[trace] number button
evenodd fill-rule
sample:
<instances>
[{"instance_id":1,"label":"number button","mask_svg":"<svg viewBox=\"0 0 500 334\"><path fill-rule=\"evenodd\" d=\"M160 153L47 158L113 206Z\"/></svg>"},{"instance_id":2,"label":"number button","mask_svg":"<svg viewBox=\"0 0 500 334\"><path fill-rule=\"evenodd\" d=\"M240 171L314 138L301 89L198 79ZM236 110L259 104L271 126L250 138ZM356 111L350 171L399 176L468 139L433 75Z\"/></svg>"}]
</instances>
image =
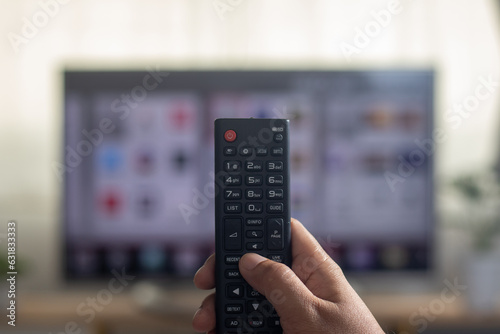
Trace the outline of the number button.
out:
<instances>
[{"instance_id":1,"label":"number button","mask_svg":"<svg viewBox=\"0 0 500 334\"><path fill-rule=\"evenodd\" d=\"M249 189L245 191L245 195L246 199L251 200L258 200L262 199L263 195L263 193L262 189Z\"/></svg>"},{"instance_id":2,"label":"number button","mask_svg":"<svg viewBox=\"0 0 500 334\"><path fill-rule=\"evenodd\" d=\"M224 170L227 172L232 172L239 171L241 167L241 162L237 161L225 161L224 164Z\"/></svg>"},{"instance_id":3,"label":"number button","mask_svg":"<svg viewBox=\"0 0 500 334\"><path fill-rule=\"evenodd\" d=\"M267 190L267 198L270 199L283 199L283 189L269 189L271 190Z\"/></svg>"},{"instance_id":4,"label":"number button","mask_svg":"<svg viewBox=\"0 0 500 334\"><path fill-rule=\"evenodd\" d=\"M267 184L271 186L278 186L283 185L283 176L281 175L274 175L272 176L268 176L267 179Z\"/></svg>"},{"instance_id":5,"label":"number button","mask_svg":"<svg viewBox=\"0 0 500 334\"><path fill-rule=\"evenodd\" d=\"M259 176L246 176L246 185L251 186L255 186L262 185L263 181L263 180L262 176L258 175Z\"/></svg>"},{"instance_id":6,"label":"number button","mask_svg":"<svg viewBox=\"0 0 500 334\"><path fill-rule=\"evenodd\" d=\"M262 203L247 203L246 206L246 212L250 214L257 214L262 213L263 209L262 207Z\"/></svg>"},{"instance_id":7,"label":"number button","mask_svg":"<svg viewBox=\"0 0 500 334\"><path fill-rule=\"evenodd\" d=\"M281 161L269 161L268 163L267 161L266 167L267 171L272 172L283 171L283 162Z\"/></svg>"},{"instance_id":8,"label":"number button","mask_svg":"<svg viewBox=\"0 0 500 334\"><path fill-rule=\"evenodd\" d=\"M258 172L262 171L263 167L262 162L260 161L248 161L245 163L245 167L246 171L257 172Z\"/></svg>"},{"instance_id":9,"label":"number button","mask_svg":"<svg viewBox=\"0 0 500 334\"><path fill-rule=\"evenodd\" d=\"M241 184L241 176L237 175L238 176L225 176L224 179L224 184L230 186L242 185Z\"/></svg>"},{"instance_id":10,"label":"number button","mask_svg":"<svg viewBox=\"0 0 500 334\"><path fill-rule=\"evenodd\" d=\"M228 200L237 200L241 199L242 195L241 189L230 189L224 191L224 198Z\"/></svg>"}]
</instances>

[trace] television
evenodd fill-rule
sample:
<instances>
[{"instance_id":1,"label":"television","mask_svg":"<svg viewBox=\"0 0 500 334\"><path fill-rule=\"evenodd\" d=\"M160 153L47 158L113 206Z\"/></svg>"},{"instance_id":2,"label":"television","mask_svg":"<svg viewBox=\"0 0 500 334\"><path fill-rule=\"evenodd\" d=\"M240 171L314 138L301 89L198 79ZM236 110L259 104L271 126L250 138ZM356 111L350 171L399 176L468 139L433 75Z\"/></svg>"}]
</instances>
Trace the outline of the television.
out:
<instances>
[{"instance_id":1,"label":"television","mask_svg":"<svg viewBox=\"0 0 500 334\"><path fill-rule=\"evenodd\" d=\"M110 276L115 269L146 278L189 278L214 250L213 122L217 118L290 118L291 186L292 216L302 221L346 272L425 272L432 267L433 205L433 71L427 69L405 70L234 70L174 70L150 68L145 70L83 71L68 69L64 71L64 144L62 158L54 167L64 184L64 272L68 280L96 279Z\"/></svg>"}]
</instances>

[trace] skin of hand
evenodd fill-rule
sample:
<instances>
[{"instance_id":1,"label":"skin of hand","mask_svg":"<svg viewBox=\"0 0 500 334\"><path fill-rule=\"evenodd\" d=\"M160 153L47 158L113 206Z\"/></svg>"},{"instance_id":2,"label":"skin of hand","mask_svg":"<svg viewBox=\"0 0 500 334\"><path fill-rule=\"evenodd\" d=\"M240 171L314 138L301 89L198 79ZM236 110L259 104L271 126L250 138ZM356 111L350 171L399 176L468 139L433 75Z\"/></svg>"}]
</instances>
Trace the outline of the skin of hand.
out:
<instances>
[{"instance_id":1,"label":"skin of hand","mask_svg":"<svg viewBox=\"0 0 500 334\"><path fill-rule=\"evenodd\" d=\"M246 254L240 259L239 270L246 281L268 299L272 304L280 317L284 334L322 333L369 334L384 333L367 307L348 282L339 266L328 256L320 245L301 223L292 218L291 226L292 268L265 258L257 254L251 253ZM193 318L193 327L196 331L215 334L215 292L207 296ZM215 288L215 258L212 254L194 276L194 283L198 288L207 290Z\"/></svg>"}]
</instances>

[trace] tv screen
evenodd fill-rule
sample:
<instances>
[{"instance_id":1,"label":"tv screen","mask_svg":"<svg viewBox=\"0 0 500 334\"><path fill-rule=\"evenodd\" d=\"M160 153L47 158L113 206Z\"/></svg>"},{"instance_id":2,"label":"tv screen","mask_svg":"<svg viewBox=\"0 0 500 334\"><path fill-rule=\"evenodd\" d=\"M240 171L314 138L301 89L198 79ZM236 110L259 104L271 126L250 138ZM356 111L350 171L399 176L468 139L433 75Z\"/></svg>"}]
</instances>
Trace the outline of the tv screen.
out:
<instances>
[{"instance_id":1,"label":"tv screen","mask_svg":"<svg viewBox=\"0 0 500 334\"><path fill-rule=\"evenodd\" d=\"M348 272L428 270L431 264L431 246L433 226L433 72L429 70L287 71L239 71L221 70L163 71L150 69L143 71L64 71L65 142L62 159L55 170L64 182L64 228L65 272L68 279L100 278L110 275L113 269L145 277L190 277L214 249L214 219L213 204L215 188L213 184L213 123L216 118L290 118L291 186L292 216L302 221L334 259Z\"/></svg>"}]
</instances>

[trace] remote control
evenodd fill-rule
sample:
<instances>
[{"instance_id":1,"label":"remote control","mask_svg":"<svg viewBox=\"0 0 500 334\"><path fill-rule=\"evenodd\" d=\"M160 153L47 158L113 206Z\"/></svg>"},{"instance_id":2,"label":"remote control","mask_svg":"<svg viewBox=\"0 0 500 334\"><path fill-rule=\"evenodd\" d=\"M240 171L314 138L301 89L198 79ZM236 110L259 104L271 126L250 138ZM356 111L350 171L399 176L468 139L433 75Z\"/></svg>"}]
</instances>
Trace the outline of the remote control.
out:
<instances>
[{"instance_id":1,"label":"remote control","mask_svg":"<svg viewBox=\"0 0 500 334\"><path fill-rule=\"evenodd\" d=\"M215 199L216 265L216 312L217 334L248 333L269 334L282 333L279 317L270 303L261 294L246 283L238 269L238 261L245 253L254 252L275 261L291 265L290 232L289 159L289 121L284 119L251 119L216 119L215 124L215 186L217 190Z\"/></svg>"}]
</instances>

